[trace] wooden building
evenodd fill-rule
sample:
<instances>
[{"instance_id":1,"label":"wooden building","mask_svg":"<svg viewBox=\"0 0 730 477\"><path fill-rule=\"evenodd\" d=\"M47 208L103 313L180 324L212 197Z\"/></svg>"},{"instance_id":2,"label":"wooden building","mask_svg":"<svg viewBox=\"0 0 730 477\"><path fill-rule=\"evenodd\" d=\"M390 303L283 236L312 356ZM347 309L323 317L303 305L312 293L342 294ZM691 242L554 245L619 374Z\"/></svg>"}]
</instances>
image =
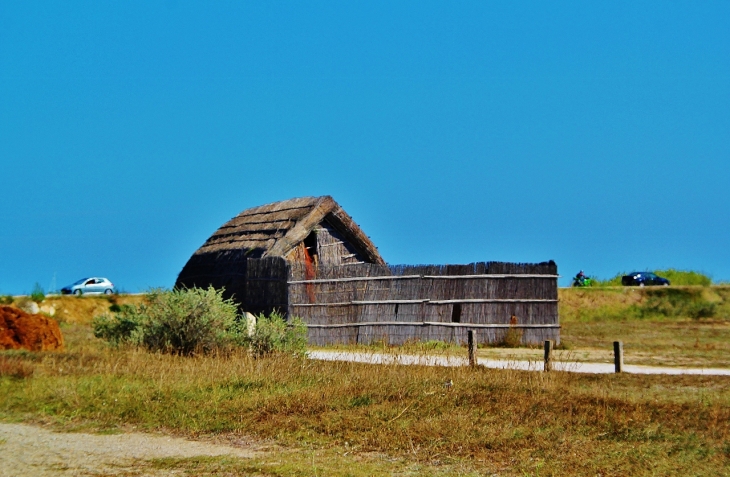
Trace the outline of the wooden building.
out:
<instances>
[{"instance_id":1,"label":"wooden building","mask_svg":"<svg viewBox=\"0 0 730 477\"><path fill-rule=\"evenodd\" d=\"M534 264L484 262L462 265L392 266L386 264L369 238L330 196L292 199L246 210L218 229L190 259L179 275L176 287L212 286L225 289L225 296L233 298L243 310L258 314L278 310L289 316L300 316L308 325L310 342L317 344L364 343L380 340L395 344L411 340L435 340L465 342L468 329L474 329L480 342L500 342L509 333L517 333L525 343L538 343L546 339L559 340L557 301L557 267L553 261Z\"/></svg>"}]
</instances>

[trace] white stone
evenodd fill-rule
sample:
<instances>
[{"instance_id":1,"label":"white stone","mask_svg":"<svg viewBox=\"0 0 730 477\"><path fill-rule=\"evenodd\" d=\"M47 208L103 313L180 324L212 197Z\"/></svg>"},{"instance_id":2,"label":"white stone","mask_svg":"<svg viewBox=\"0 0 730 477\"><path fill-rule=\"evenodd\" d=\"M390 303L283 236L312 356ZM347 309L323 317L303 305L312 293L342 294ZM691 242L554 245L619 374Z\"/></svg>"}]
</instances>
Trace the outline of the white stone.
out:
<instances>
[{"instance_id":1,"label":"white stone","mask_svg":"<svg viewBox=\"0 0 730 477\"><path fill-rule=\"evenodd\" d=\"M253 314L249 312L245 312L245 317L247 321L247 334L250 338L255 333L256 323L256 318Z\"/></svg>"},{"instance_id":2,"label":"white stone","mask_svg":"<svg viewBox=\"0 0 730 477\"><path fill-rule=\"evenodd\" d=\"M27 301L23 301L18 305L20 309L30 314L37 314L40 312L40 308L38 304L35 302L28 300Z\"/></svg>"},{"instance_id":3,"label":"white stone","mask_svg":"<svg viewBox=\"0 0 730 477\"><path fill-rule=\"evenodd\" d=\"M44 313L50 316L54 316L56 312L56 310L54 306L49 304L45 304L45 305L40 306L40 312Z\"/></svg>"}]
</instances>

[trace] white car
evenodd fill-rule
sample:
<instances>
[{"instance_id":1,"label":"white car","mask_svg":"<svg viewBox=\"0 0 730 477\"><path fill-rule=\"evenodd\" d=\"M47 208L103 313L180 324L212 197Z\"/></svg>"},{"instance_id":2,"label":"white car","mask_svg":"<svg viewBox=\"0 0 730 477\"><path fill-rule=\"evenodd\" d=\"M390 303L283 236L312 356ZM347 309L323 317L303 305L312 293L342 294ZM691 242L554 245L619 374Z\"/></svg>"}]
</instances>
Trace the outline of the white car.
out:
<instances>
[{"instance_id":1,"label":"white car","mask_svg":"<svg viewBox=\"0 0 730 477\"><path fill-rule=\"evenodd\" d=\"M84 278L71 285L61 288L61 294L72 294L76 295L89 294L112 294L114 290L114 284L106 278L100 277L94 277L90 278Z\"/></svg>"}]
</instances>

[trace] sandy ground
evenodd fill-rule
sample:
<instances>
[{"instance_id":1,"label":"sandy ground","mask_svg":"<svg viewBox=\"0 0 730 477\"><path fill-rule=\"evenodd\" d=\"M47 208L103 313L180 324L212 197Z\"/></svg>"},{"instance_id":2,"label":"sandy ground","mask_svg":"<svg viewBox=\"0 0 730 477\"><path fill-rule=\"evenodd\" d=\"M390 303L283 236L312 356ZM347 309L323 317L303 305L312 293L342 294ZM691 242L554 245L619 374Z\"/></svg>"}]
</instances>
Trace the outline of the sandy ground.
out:
<instances>
[{"instance_id":1,"label":"sandy ground","mask_svg":"<svg viewBox=\"0 0 730 477\"><path fill-rule=\"evenodd\" d=\"M44 477L117 475L158 476L177 475L169 471L150 469L139 464L146 460L158 458L186 458L198 456L220 456L225 455L242 458L250 458L261 454L251 449L221 445L165 436L140 433L129 433L113 435L97 435L82 433L57 433L38 426L0 423L0 476L5 477L33 476Z\"/></svg>"},{"instance_id":2,"label":"sandy ground","mask_svg":"<svg viewBox=\"0 0 730 477\"><path fill-rule=\"evenodd\" d=\"M424 365L431 366L464 366L468 364L468 360L464 357L397 354L389 354L315 350L308 353L309 358L330 361L346 361L379 364ZM695 368L624 365L623 371L627 373L644 374L669 374L730 375L730 369L716 368ZM598 374L615 373L614 363L596 363L554 360L553 369L557 371ZM498 369L509 369L533 371L542 371L545 363L541 360L490 359L478 357L476 362L482 366Z\"/></svg>"}]
</instances>

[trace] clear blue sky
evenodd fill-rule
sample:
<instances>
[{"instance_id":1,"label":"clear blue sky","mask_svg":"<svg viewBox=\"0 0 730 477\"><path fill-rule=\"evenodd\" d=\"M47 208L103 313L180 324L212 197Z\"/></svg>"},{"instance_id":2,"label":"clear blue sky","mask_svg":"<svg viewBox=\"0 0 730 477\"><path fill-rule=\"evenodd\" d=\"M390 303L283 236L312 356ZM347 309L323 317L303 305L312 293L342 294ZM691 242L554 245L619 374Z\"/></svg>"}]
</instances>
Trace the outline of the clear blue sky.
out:
<instances>
[{"instance_id":1,"label":"clear blue sky","mask_svg":"<svg viewBox=\"0 0 730 477\"><path fill-rule=\"evenodd\" d=\"M171 285L188 258L221 224L248 207L302 195L332 195L364 229L389 263L466 263L474 261L557 261L564 285L579 269L604 278L632 269L678 268L705 271L718 280L730 280L730 2L392 2L165 2L1 2L0 13L0 293L28 293L37 281L46 289L89 275L107 276L126 292Z\"/></svg>"}]
</instances>

